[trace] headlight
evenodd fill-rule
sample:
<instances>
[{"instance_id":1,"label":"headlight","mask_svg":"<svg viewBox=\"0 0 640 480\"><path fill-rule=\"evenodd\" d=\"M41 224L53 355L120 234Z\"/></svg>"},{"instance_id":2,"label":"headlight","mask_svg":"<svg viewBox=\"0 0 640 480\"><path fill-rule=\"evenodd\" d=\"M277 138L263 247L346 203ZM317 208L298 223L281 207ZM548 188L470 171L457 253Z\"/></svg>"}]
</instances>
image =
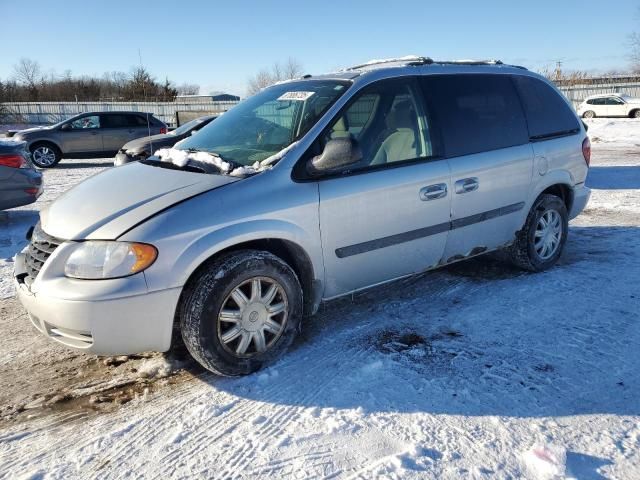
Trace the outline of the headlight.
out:
<instances>
[{"instance_id":1,"label":"headlight","mask_svg":"<svg viewBox=\"0 0 640 480\"><path fill-rule=\"evenodd\" d=\"M140 243L109 241L87 241L79 244L69 257L65 266L65 276L82 279L109 279L129 276L142 271L151 266L157 257L157 249L151 245Z\"/></svg>"}]
</instances>

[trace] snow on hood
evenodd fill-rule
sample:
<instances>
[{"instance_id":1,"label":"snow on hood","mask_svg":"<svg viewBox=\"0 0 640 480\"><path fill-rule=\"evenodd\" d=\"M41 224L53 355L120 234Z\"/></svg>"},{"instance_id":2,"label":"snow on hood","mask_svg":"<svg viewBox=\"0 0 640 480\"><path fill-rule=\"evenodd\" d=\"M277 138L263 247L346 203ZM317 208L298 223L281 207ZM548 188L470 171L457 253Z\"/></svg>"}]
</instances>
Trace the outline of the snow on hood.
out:
<instances>
[{"instance_id":1,"label":"snow on hood","mask_svg":"<svg viewBox=\"0 0 640 480\"><path fill-rule=\"evenodd\" d=\"M256 161L253 165L240 167L236 168L230 172L230 176L243 176L258 173L272 168L273 164L281 159L296 146L298 142L294 142L280 151L261 161Z\"/></svg>"},{"instance_id":2,"label":"snow on hood","mask_svg":"<svg viewBox=\"0 0 640 480\"><path fill-rule=\"evenodd\" d=\"M206 164L210 164L218 168L223 173L228 173L232 166L227 162L223 161L219 156L204 151L190 152L190 151L173 148L164 148L156 151L154 155L160 158L160 161L172 163L180 167L185 167L190 160Z\"/></svg>"},{"instance_id":3,"label":"snow on hood","mask_svg":"<svg viewBox=\"0 0 640 480\"><path fill-rule=\"evenodd\" d=\"M195 152L191 152L174 148L167 148L158 150L153 154L159 157L160 161L169 162L181 167L186 166L190 160L197 162L211 164L218 168L224 174L236 177L241 177L258 173L272 168L273 164L281 159L299 143L295 142L276 153L261 161L256 161L253 165L238 167L231 171L231 164L223 160L219 157L210 153L201 151Z\"/></svg>"}]
</instances>

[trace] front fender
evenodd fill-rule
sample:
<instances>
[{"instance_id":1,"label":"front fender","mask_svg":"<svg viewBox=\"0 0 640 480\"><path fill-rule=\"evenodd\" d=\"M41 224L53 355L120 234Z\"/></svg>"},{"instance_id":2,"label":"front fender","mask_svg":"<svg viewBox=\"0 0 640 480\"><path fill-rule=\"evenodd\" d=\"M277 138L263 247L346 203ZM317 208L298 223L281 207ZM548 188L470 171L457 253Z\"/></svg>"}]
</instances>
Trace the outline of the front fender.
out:
<instances>
[{"instance_id":1,"label":"front fender","mask_svg":"<svg viewBox=\"0 0 640 480\"><path fill-rule=\"evenodd\" d=\"M319 271L318 262L322 260L315 251L315 259L312 245L319 243L317 239L314 241L308 237L305 231L295 224L282 220L261 219L230 225L210 232L198 238L185 249L180 257L176 259L174 266L177 276L176 281L180 286L184 285L193 272L202 264L217 253L225 249L241 243L258 240L273 239L285 240L294 243L303 249L312 261L315 272Z\"/></svg>"}]
</instances>

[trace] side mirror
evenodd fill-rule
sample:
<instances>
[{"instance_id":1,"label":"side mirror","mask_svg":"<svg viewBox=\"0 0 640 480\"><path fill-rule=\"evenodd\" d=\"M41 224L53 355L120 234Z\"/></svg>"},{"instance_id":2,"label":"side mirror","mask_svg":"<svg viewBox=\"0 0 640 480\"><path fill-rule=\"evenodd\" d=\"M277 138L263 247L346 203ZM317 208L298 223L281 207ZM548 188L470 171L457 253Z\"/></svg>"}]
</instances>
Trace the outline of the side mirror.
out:
<instances>
[{"instance_id":1,"label":"side mirror","mask_svg":"<svg viewBox=\"0 0 640 480\"><path fill-rule=\"evenodd\" d=\"M350 136L346 137L330 139L327 143L321 155L312 158L307 165L307 172L311 175L317 175L335 172L347 166L355 164L362 160L363 156L357 141Z\"/></svg>"},{"instance_id":2,"label":"side mirror","mask_svg":"<svg viewBox=\"0 0 640 480\"><path fill-rule=\"evenodd\" d=\"M68 124L63 124L60 128L61 131L70 131L72 129L70 124L66 123Z\"/></svg>"}]
</instances>

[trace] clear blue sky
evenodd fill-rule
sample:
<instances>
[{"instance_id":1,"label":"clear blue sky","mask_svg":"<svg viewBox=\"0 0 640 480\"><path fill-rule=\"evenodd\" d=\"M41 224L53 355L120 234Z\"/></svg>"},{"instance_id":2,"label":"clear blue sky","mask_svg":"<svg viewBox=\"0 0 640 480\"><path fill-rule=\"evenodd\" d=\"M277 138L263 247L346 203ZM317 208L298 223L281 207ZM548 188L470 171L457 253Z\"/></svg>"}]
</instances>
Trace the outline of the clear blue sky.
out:
<instances>
[{"instance_id":1,"label":"clear blue sky","mask_svg":"<svg viewBox=\"0 0 640 480\"><path fill-rule=\"evenodd\" d=\"M167 76L176 83L188 82L202 85L201 94L216 89L244 95L248 78L259 69L292 56L303 64L305 73L319 73L375 58L412 54L425 55L438 59L475 58L496 58L536 70L562 60L567 69L603 70L627 67L627 35L635 29L640 30L640 0L616 0L614 10L606 0L585 0L485 1L372 0L364 1L262 1L238 0L222 2L190 0L176 1L69 0L59 1L29 0L0 0L1 38L0 79L10 78L15 64L21 56L37 60L46 72L71 70L73 74L101 74L106 71L128 71L139 63L138 50L146 67L160 80Z\"/></svg>"}]
</instances>

